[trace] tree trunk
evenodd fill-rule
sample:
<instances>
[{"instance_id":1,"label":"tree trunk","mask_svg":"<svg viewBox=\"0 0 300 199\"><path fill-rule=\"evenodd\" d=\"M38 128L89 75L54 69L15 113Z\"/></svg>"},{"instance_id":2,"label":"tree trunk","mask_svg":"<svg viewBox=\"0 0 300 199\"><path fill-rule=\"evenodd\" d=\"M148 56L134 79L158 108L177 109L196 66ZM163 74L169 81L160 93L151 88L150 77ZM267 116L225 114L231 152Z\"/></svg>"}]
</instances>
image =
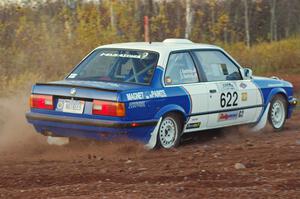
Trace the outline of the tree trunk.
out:
<instances>
[{"instance_id":1,"label":"tree trunk","mask_svg":"<svg viewBox=\"0 0 300 199\"><path fill-rule=\"evenodd\" d=\"M249 22L249 9L248 0L243 0L244 4L244 8L245 22L245 30L246 44L249 49L251 44L250 37Z\"/></svg>"},{"instance_id":2,"label":"tree trunk","mask_svg":"<svg viewBox=\"0 0 300 199\"><path fill-rule=\"evenodd\" d=\"M114 1L111 1L110 4L110 19L111 27L112 31L118 32L117 31L117 26L115 17L114 6Z\"/></svg>"},{"instance_id":3,"label":"tree trunk","mask_svg":"<svg viewBox=\"0 0 300 199\"><path fill-rule=\"evenodd\" d=\"M276 13L276 0L271 0L270 3L271 3L270 8L271 19L270 20L270 38L271 42L275 40L276 42L277 40L277 30Z\"/></svg>"},{"instance_id":4,"label":"tree trunk","mask_svg":"<svg viewBox=\"0 0 300 199\"><path fill-rule=\"evenodd\" d=\"M154 14L155 15L154 13L153 15L154 10L153 6L154 8L153 1L151 0L145 0L144 3L145 8L144 12L146 13L143 13L151 18Z\"/></svg>"},{"instance_id":5,"label":"tree trunk","mask_svg":"<svg viewBox=\"0 0 300 199\"><path fill-rule=\"evenodd\" d=\"M181 9L181 5L180 6L178 5L176 7L175 13L176 11L176 24L175 31L176 29L175 36L176 37L180 37L182 36L181 31L180 32L182 26L181 15L182 11ZM178 3L179 4L181 4L181 1Z\"/></svg>"},{"instance_id":6,"label":"tree trunk","mask_svg":"<svg viewBox=\"0 0 300 199\"><path fill-rule=\"evenodd\" d=\"M290 32L291 16L291 1L287 1L287 5L286 9L287 7L286 12L287 12L286 25L284 29L285 29L285 36L286 38L290 36Z\"/></svg>"},{"instance_id":7,"label":"tree trunk","mask_svg":"<svg viewBox=\"0 0 300 199\"><path fill-rule=\"evenodd\" d=\"M68 39L72 39L73 37L73 32L74 20L76 13L77 0L65 0L64 2L67 7L71 10L71 15L67 15L69 14L65 13L64 16L65 19L64 26Z\"/></svg>"},{"instance_id":8,"label":"tree trunk","mask_svg":"<svg viewBox=\"0 0 300 199\"><path fill-rule=\"evenodd\" d=\"M210 15L211 19L211 32L213 40L214 42L216 39L216 34L215 27L216 19L215 8L216 10L215 5L216 7L215 2L216 1L212 1L211 4L210 10L211 16Z\"/></svg>"},{"instance_id":9,"label":"tree trunk","mask_svg":"<svg viewBox=\"0 0 300 199\"><path fill-rule=\"evenodd\" d=\"M190 37L192 28L193 12L191 7L192 1L190 0L186 0L186 21L185 34L185 38L189 39L188 38Z\"/></svg>"}]
</instances>

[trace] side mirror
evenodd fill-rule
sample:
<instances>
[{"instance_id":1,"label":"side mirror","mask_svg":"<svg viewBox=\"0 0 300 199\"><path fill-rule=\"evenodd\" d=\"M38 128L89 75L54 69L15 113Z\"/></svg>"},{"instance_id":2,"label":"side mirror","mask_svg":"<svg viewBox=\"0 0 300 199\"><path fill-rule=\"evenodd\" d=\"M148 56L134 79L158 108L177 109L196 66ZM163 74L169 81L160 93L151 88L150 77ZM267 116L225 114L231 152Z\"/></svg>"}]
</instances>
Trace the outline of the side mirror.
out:
<instances>
[{"instance_id":1,"label":"side mirror","mask_svg":"<svg viewBox=\"0 0 300 199\"><path fill-rule=\"evenodd\" d=\"M251 79L253 75L253 71L249 68L244 68L244 77L247 79Z\"/></svg>"}]
</instances>

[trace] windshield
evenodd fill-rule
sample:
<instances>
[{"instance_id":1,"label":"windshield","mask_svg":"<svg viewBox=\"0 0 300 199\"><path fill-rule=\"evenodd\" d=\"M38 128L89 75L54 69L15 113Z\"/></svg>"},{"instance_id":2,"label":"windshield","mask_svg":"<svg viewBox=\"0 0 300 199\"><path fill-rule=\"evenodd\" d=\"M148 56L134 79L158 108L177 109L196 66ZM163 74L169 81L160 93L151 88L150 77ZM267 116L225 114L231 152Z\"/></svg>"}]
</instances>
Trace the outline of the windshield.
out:
<instances>
[{"instance_id":1,"label":"windshield","mask_svg":"<svg viewBox=\"0 0 300 199\"><path fill-rule=\"evenodd\" d=\"M136 50L120 49L98 49L93 52L82 62L79 65L66 79L79 80L102 81L121 82L144 84L150 84L153 74L155 68L157 64L158 58L158 53L153 52Z\"/></svg>"}]
</instances>

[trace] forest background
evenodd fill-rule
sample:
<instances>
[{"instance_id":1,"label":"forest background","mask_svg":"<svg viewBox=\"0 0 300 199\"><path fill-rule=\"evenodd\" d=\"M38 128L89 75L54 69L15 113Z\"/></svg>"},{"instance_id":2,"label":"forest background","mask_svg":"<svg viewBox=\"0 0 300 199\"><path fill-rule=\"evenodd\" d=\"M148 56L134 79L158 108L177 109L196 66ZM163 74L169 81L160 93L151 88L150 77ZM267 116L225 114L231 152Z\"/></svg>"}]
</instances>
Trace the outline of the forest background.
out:
<instances>
[{"instance_id":1,"label":"forest background","mask_svg":"<svg viewBox=\"0 0 300 199\"><path fill-rule=\"evenodd\" d=\"M300 72L300 0L294 0L115 0L111 1L105 0L94 0L90 1L78 0L23 0L17 1L2 0L0 7L0 95L6 95L17 92L22 89L29 89L34 82L41 81L48 81L61 79L90 51L99 45L120 42L144 41L144 16L148 16L150 23L150 41L161 41L167 38L187 38L195 42L219 45L229 52L243 66L251 67L255 74L262 75L283 74L295 74Z\"/></svg>"}]
</instances>

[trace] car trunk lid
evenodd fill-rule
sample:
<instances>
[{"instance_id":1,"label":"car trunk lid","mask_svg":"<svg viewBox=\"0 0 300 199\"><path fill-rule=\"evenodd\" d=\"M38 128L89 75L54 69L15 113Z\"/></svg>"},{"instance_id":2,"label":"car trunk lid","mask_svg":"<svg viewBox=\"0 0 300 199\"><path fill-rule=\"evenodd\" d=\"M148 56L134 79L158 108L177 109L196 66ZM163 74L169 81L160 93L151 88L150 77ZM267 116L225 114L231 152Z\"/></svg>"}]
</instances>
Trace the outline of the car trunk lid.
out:
<instances>
[{"instance_id":1,"label":"car trunk lid","mask_svg":"<svg viewBox=\"0 0 300 199\"><path fill-rule=\"evenodd\" d=\"M84 81L77 81L61 80L63 81L58 81L46 83L37 83L33 88L32 93L37 94L45 94L60 97L80 98L83 99L99 99L111 101L118 101L118 92L124 90L133 89L141 87L143 85L126 84L122 83L122 84L118 83L106 82Z\"/></svg>"}]
</instances>

